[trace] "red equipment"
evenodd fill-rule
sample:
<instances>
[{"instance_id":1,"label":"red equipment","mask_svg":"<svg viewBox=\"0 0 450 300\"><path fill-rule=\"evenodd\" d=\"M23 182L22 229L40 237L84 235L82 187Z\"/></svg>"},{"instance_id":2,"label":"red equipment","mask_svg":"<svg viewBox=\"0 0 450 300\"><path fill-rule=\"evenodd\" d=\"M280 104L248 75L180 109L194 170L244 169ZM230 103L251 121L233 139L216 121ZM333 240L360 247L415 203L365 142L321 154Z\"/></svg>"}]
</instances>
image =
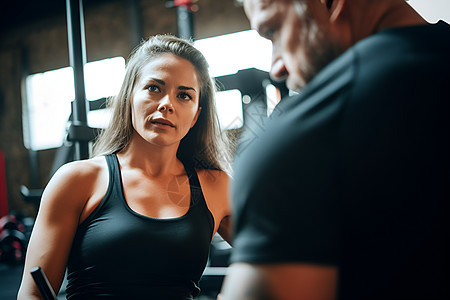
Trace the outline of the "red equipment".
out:
<instances>
[{"instance_id":1,"label":"red equipment","mask_svg":"<svg viewBox=\"0 0 450 300\"><path fill-rule=\"evenodd\" d=\"M4 155L3 151L0 150L0 218L8 214L8 207L7 196L6 183L5 164Z\"/></svg>"}]
</instances>

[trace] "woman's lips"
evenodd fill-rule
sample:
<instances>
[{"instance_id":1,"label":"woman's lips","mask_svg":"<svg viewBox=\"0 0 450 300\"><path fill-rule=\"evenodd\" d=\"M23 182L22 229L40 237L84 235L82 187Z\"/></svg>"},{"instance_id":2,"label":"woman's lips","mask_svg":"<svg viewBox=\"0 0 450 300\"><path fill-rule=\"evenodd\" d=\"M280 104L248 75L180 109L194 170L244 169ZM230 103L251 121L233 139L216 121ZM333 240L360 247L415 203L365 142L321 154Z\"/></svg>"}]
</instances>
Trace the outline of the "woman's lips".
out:
<instances>
[{"instance_id":1,"label":"woman's lips","mask_svg":"<svg viewBox=\"0 0 450 300\"><path fill-rule=\"evenodd\" d=\"M151 122L154 125L159 128L174 128L175 126L170 120L161 118L156 118L158 119L152 119Z\"/></svg>"}]
</instances>

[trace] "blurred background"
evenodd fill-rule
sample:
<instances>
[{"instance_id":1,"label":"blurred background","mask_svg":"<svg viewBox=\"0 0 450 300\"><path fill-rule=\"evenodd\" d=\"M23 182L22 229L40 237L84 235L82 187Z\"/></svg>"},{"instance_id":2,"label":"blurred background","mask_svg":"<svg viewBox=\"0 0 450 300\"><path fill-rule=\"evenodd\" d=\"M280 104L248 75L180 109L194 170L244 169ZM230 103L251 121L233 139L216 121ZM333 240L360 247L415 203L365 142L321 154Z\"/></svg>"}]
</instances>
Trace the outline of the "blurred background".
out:
<instances>
[{"instance_id":1,"label":"blurred background","mask_svg":"<svg viewBox=\"0 0 450 300\"><path fill-rule=\"evenodd\" d=\"M108 112L104 108L105 99L116 94L123 78L126 59L131 51L143 38L156 34L168 33L192 39L195 45L204 53L210 64L210 70L221 88L217 101L220 121L224 129L237 136L246 128L259 127L271 112L282 96L290 93L284 87L271 81L267 73L270 66L271 44L251 30L239 0L164 1L160 0L82 0L82 19L85 56L84 75L85 91L88 108L86 112L87 126L79 130L73 117L73 104L75 97L74 74L69 57L71 37L68 33L67 6L65 0L0 0L0 6L0 299L14 299L19 285L27 243L38 208L42 190L58 167L69 161L80 158L75 150L77 143L89 142L95 135L95 128L102 128L108 124ZM212 244L210 261L201 284L203 289L203 299L215 298L228 265L229 245L217 236ZM410 4L430 22L435 23L440 19L450 22L450 0L408 0ZM246 139L251 141L251 135Z\"/></svg>"}]
</instances>

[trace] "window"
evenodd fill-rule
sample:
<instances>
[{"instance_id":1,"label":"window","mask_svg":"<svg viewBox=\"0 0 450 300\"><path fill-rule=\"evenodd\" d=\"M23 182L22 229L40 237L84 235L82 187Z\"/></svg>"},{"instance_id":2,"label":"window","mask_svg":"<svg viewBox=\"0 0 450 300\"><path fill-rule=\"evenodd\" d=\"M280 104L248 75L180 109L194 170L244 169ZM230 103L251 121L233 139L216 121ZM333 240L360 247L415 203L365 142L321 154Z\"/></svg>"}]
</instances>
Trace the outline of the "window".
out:
<instances>
[{"instance_id":1,"label":"window","mask_svg":"<svg viewBox=\"0 0 450 300\"><path fill-rule=\"evenodd\" d=\"M203 53L210 65L210 75L216 77L235 73L239 70L250 68L255 68L266 71L270 71L272 48L271 41L261 37L254 29L245 31L234 33L198 40L193 44Z\"/></svg>"},{"instance_id":2,"label":"window","mask_svg":"<svg viewBox=\"0 0 450 300\"><path fill-rule=\"evenodd\" d=\"M218 112L220 125L222 129L235 129L243 127L243 119L242 98L241 91L234 89L217 93L216 98L216 107Z\"/></svg>"},{"instance_id":3,"label":"window","mask_svg":"<svg viewBox=\"0 0 450 300\"><path fill-rule=\"evenodd\" d=\"M198 40L194 44L205 56L210 66L210 74L215 77L233 74L241 70L251 68L256 68L265 71L269 71L270 67L271 59L272 46L270 41L259 36L257 32L253 30L248 30L240 32L229 34ZM222 129L235 129L243 126L243 115L242 98L249 96L243 95L237 90L222 91L217 94L216 103L220 122Z\"/></svg>"},{"instance_id":4,"label":"window","mask_svg":"<svg viewBox=\"0 0 450 300\"><path fill-rule=\"evenodd\" d=\"M74 98L74 93L73 72L71 67L64 68L28 76L26 80L27 101L24 103L23 112L24 142L25 146L29 149L38 150L60 147L63 143L66 132L66 127L71 111L71 102ZM125 68L125 60L121 57L117 57L89 63L85 65L85 76L86 96L88 100L94 100L115 95L120 88L123 79ZM108 118L107 114L103 109L98 111L88 113L88 125L95 127L104 127Z\"/></svg>"}]
</instances>

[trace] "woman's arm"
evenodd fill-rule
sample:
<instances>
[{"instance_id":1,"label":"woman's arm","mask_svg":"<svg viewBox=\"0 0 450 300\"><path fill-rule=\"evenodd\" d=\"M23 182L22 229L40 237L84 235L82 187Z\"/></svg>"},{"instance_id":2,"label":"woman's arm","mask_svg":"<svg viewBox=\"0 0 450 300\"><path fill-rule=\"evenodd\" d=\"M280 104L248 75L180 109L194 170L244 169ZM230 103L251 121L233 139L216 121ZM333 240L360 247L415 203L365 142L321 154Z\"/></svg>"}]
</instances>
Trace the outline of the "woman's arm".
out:
<instances>
[{"instance_id":1,"label":"woman's arm","mask_svg":"<svg viewBox=\"0 0 450 300\"><path fill-rule=\"evenodd\" d=\"M84 161L79 161L68 164L60 168L55 174L45 189L41 201L38 215L35 222L27 251L23 277L18 295L18 299L41 299L40 293L31 276L30 271L33 267L40 266L46 274L53 289L57 294L63 280L67 261L72 241L78 225L81 213L87 200L92 194L94 184L96 175L91 163Z\"/></svg>"},{"instance_id":2,"label":"woman's arm","mask_svg":"<svg viewBox=\"0 0 450 300\"><path fill-rule=\"evenodd\" d=\"M232 245L232 222L231 215L226 215L222 220L220 223L219 227L218 232L222 238L226 241L231 245Z\"/></svg>"},{"instance_id":3,"label":"woman's arm","mask_svg":"<svg viewBox=\"0 0 450 300\"><path fill-rule=\"evenodd\" d=\"M200 181L207 205L214 217L215 224L214 233L218 232L224 240L228 242L231 246L231 220L229 200L229 190L230 178L225 172L214 170L198 170L198 176Z\"/></svg>"}]
</instances>

